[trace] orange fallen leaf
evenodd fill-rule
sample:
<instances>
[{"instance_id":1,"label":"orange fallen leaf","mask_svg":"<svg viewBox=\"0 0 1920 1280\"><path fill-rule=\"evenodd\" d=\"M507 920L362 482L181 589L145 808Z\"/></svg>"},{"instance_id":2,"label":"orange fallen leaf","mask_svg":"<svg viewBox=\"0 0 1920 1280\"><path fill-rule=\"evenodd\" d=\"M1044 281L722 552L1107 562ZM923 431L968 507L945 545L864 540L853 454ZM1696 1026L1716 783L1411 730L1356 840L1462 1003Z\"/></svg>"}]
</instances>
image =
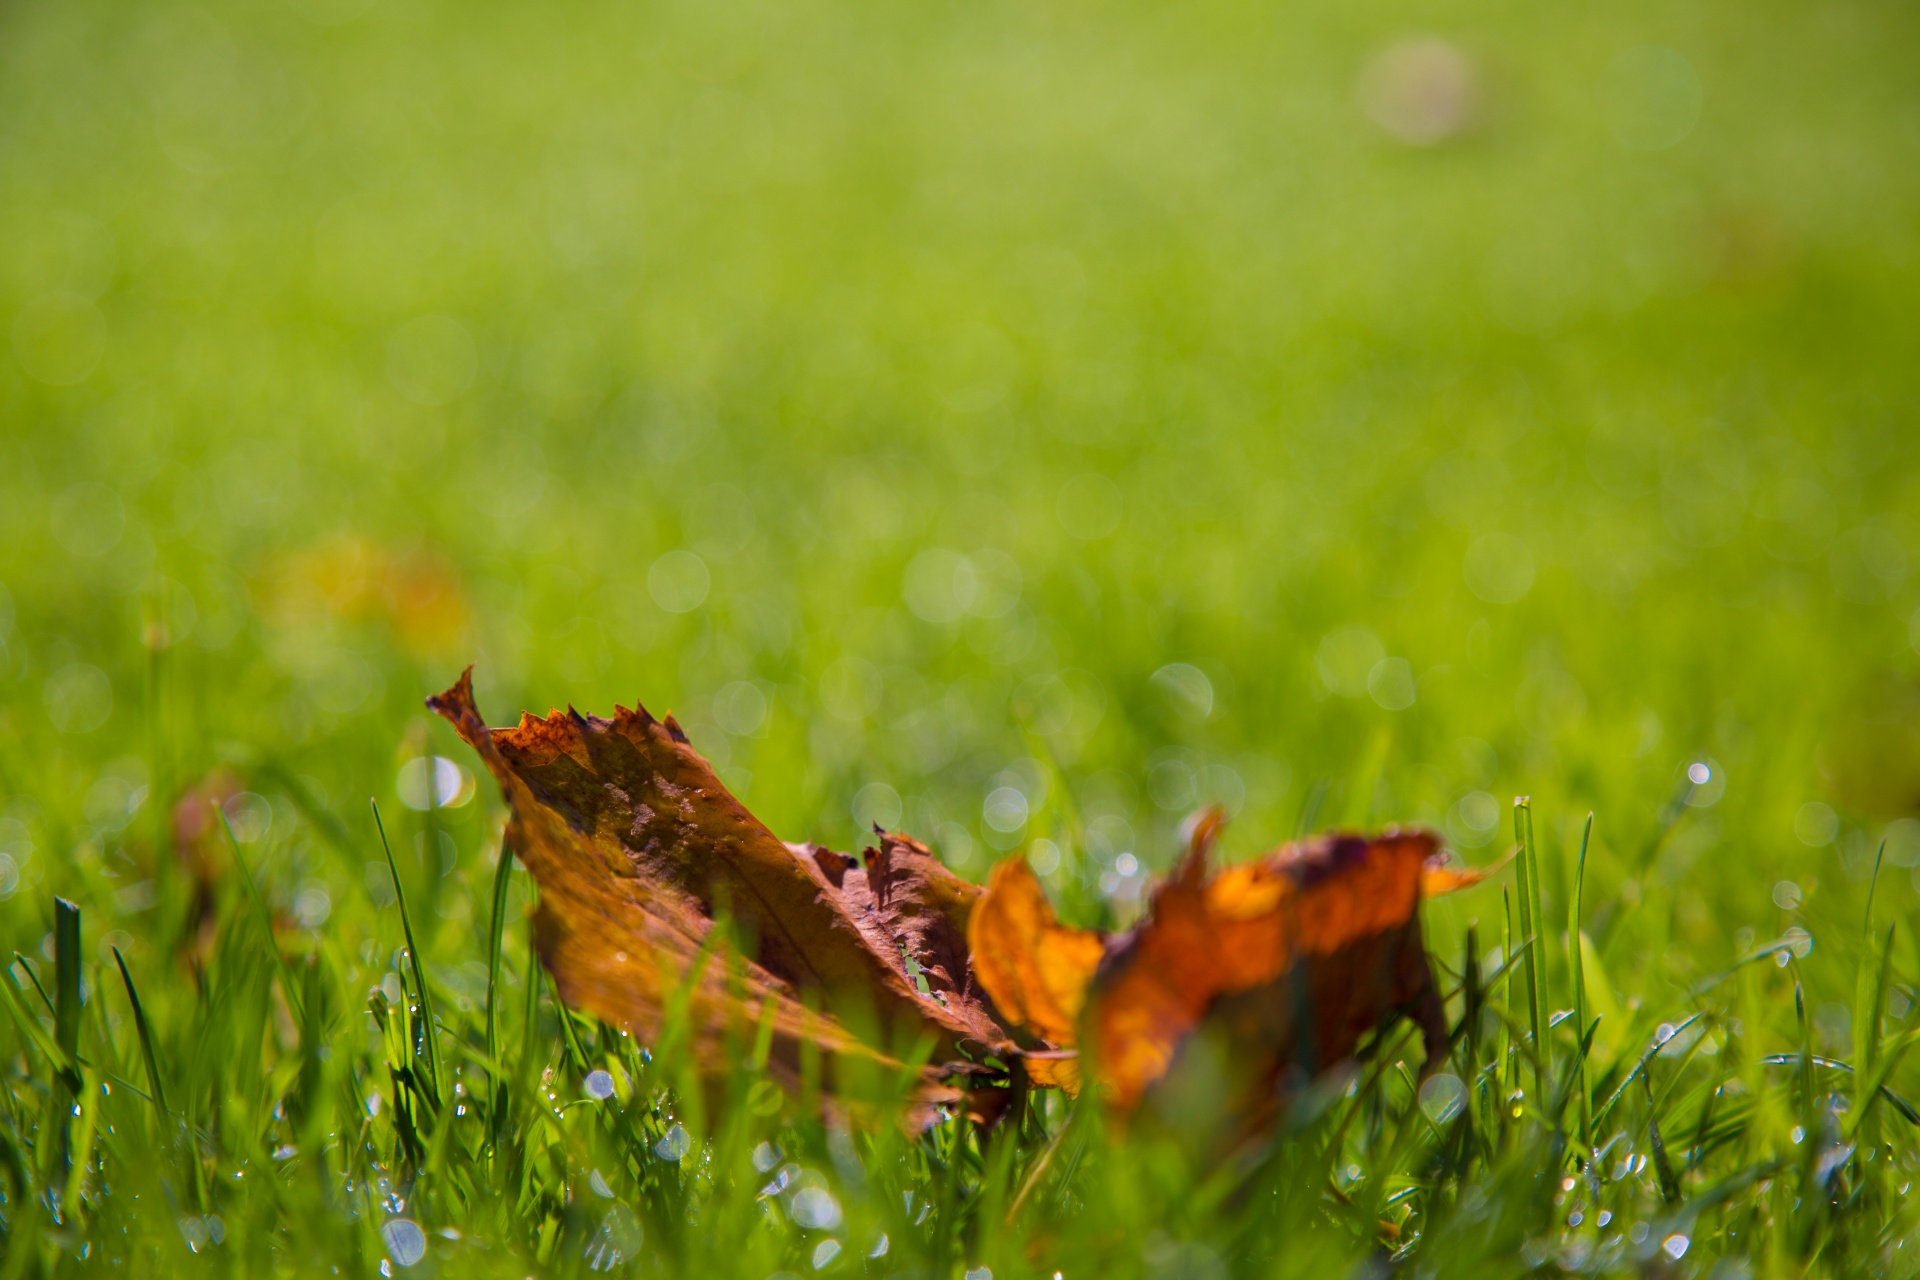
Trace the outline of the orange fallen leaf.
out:
<instances>
[{"instance_id":1,"label":"orange fallen leaf","mask_svg":"<svg viewBox=\"0 0 1920 1280\"><path fill-rule=\"evenodd\" d=\"M652 1040L666 1024L669 1003L691 978L688 1018L696 1059L709 1069L724 1065L728 1030L772 1019L774 1072L792 1078L805 1045L873 1057L931 1039L934 1061L1016 1051L1006 1032L990 1014L965 956L966 923L981 892L905 836L887 835L860 860L816 846L783 844L728 791L669 715L663 722L642 709L617 708L612 720L556 711L509 729L488 729L474 704L469 670L450 690L428 701L478 753L499 782L511 812L505 840L541 887L534 922L537 948L566 1003ZM731 919L741 946L734 973L707 961L720 918ZM833 1010L877 1023L877 1044L864 1043Z\"/></svg>"},{"instance_id":2,"label":"orange fallen leaf","mask_svg":"<svg viewBox=\"0 0 1920 1280\"><path fill-rule=\"evenodd\" d=\"M1074 1045L1086 992L1104 951L1104 942L1098 934L1061 925L1025 857L1015 856L994 867L985 892L972 914L967 937L974 971L1004 1018L1055 1045ZM1079 1090L1078 1064L1070 1057L1027 1056L1027 1069L1034 1082Z\"/></svg>"},{"instance_id":3,"label":"orange fallen leaf","mask_svg":"<svg viewBox=\"0 0 1920 1280\"><path fill-rule=\"evenodd\" d=\"M1440 843L1430 831L1392 829L1371 839L1345 833L1319 836L1209 876L1206 859L1223 821L1217 809L1201 816L1180 866L1153 892L1146 915L1134 929L1113 937L1060 925L1024 862L1016 858L995 869L972 923L976 973L1001 1012L1058 1044L1080 1046L1110 1105L1121 1114L1133 1111L1204 1027L1218 1033L1238 1076L1235 1111L1249 1128L1269 1119L1292 1083L1350 1058L1365 1035L1404 1015L1421 1028L1428 1064L1436 1066L1447 1042L1444 1015L1421 939L1418 903Z\"/></svg>"}]
</instances>

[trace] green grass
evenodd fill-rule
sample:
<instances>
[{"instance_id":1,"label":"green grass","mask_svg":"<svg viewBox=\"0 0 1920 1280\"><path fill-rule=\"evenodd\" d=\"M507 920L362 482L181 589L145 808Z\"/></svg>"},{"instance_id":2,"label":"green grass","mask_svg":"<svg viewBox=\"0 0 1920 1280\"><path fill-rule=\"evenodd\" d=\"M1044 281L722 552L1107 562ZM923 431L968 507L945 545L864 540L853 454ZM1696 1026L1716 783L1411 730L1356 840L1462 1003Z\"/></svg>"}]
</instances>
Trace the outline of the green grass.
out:
<instances>
[{"instance_id":1,"label":"green grass","mask_svg":"<svg viewBox=\"0 0 1920 1280\"><path fill-rule=\"evenodd\" d=\"M1907 1275L1920 1069L1912 1054L1920 784L1920 411L1914 14L1882 3L1533 9L1465 0L1419 6L699 4L31 3L0 13L0 938L19 957L0 989L0 1271L566 1274L598 1263L676 1275L1087 1275L1366 1274L1400 1253L1419 1274ZM747 803L783 836L852 847L874 819L904 826L973 877L1018 844L1060 857L1048 883L1072 919L1123 923L1198 803L1229 803L1229 857L1332 824L1432 823L1473 862L1532 834L1511 874L1427 908L1428 942L1459 1033L1429 1115L1394 1044L1343 1089L1309 1091L1272 1147L1226 1167L1206 1155L1206 1080L1173 1092L1122 1140L1052 1096L1015 1131L836 1129L772 1100L751 1072L696 1088L667 1035L648 1047L560 1013L527 954L524 875L500 864L498 796L421 702L470 662L493 720L555 705L673 709ZM1474 69L1472 126L1432 147L1394 139L1394 46L1428 32ZM173 802L201 786L232 795L219 822L185 839ZM424 755L464 770L445 807L422 809Z\"/></svg>"}]
</instances>

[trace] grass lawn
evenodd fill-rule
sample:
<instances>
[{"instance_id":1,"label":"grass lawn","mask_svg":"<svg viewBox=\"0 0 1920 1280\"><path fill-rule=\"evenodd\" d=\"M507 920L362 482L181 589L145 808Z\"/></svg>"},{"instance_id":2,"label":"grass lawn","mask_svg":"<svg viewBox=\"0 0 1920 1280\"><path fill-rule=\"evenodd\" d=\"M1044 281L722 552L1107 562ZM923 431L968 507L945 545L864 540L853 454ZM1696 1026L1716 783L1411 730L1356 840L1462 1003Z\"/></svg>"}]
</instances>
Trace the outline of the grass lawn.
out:
<instances>
[{"instance_id":1,"label":"grass lawn","mask_svg":"<svg viewBox=\"0 0 1920 1280\"><path fill-rule=\"evenodd\" d=\"M0 784L0 1280L43 1274L502 1275L1123 1277L1915 1274L1920 1022L1920 609L1920 14L1883 2L1522 7L1492 2L1143 5L366 0L22 1L0 11ZM1170 1089L1123 1131L1053 1092L1012 1125L844 1123L771 1093L748 1065L702 1085L681 1053L565 1013L529 952L526 873L501 862L502 803L479 761L421 704L471 661L482 711L672 709L733 790L782 837L856 850L874 822L918 836L971 879L1024 848L1068 920L1124 926L1203 803L1227 806L1229 859L1332 826L1432 825L1467 863L1491 863L1529 822L1537 870L1429 903L1425 931L1456 1034L1452 1058L1423 1084L1404 1040L1297 1096L1282 1133L1229 1162L1208 1154L1217 1093Z\"/></svg>"}]
</instances>

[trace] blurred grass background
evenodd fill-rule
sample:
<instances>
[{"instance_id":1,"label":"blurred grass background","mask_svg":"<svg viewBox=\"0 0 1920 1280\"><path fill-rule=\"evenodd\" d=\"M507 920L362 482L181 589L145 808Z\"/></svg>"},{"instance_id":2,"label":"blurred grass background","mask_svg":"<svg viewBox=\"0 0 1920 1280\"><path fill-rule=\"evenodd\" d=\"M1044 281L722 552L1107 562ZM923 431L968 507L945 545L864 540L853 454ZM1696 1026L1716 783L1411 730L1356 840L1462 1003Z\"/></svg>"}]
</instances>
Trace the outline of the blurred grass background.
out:
<instances>
[{"instance_id":1,"label":"blurred grass background","mask_svg":"<svg viewBox=\"0 0 1920 1280\"><path fill-rule=\"evenodd\" d=\"M1857 929L1861 882L1883 837L1901 912L1920 853L1916 415L1920 109L1913 9L1884 3L1629 6L1122 4L436 4L421 0L115 5L87 1L0 13L0 666L0 921L24 951L50 927L50 891L74 895L130 949L152 932L170 799L224 764L276 905L316 929L362 901L354 866L311 837L268 765L361 831L367 794L391 803L405 762L432 748L473 768L419 705L471 660L491 719L554 706L670 708L775 831L847 846L868 822L898 823L977 876L1002 849L1046 838L1076 912L1124 911L1196 802L1228 801L1240 852L1331 822L1433 822L1475 860L1505 844L1506 801L1530 792L1548 851L1549 919L1562 919L1565 845L1589 807L1600 815L1586 895L1603 961L1624 991L1688 979L1790 922ZM488 788L454 831L443 929L469 939L483 917ZM1705 779L1667 840L1662 815L1690 765ZM1442 945L1482 904L1435 908Z\"/></svg>"}]
</instances>

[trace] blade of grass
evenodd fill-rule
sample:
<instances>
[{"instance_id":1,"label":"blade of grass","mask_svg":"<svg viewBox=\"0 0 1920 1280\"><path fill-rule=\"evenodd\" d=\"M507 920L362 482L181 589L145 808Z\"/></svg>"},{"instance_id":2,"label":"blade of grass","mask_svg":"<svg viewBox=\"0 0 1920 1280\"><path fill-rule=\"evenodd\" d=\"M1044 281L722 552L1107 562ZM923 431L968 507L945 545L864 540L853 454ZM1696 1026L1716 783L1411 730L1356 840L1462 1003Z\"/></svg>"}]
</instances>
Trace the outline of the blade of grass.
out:
<instances>
[{"instance_id":1,"label":"blade of grass","mask_svg":"<svg viewBox=\"0 0 1920 1280\"><path fill-rule=\"evenodd\" d=\"M1570 900L1568 923L1568 949L1574 1012L1576 1029L1588 1027L1584 964L1581 942L1583 925L1582 914L1584 875L1595 817L1591 811L1586 817ZM1592 1150L1591 1099L1587 1086L1586 1065L1592 1032L1590 1028L1583 1042L1578 1069L1572 1084L1578 1091L1579 1107L1579 1138L1583 1149Z\"/></svg>"},{"instance_id":2,"label":"blade of grass","mask_svg":"<svg viewBox=\"0 0 1920 1280\"><path fill-rule=\"evenodd\" d=\"M1665 1145L1659 1125L1657 1110L1654 1105L1651 1080L1649 1076L1641 1075L1642 1083L1647 1095L1648 1109L1648 1128L1649 1142L1658 1184L1663 1200L1670 1204L1678 1204L1681 1199L1681 1189Z\"/></svg>"},{"instance_id":3,"label":"blade of grass","mask_svg":"<svg viewBox=\"0 0 1920 1280\"><path fill-rule=\"evenodd\" d=\"M263 935L264 944L268 950L280 979L282 990L297 1023L301 1017L300 995L274 932L271 913L251 874L223 808L214 804L213 809L234 859L244 891L251 904Z\"/></svg>"},{"instance_id":4,"label":"blade of grass","mask_svg":"<svg viewBox=\"0 0 1920 1280\"><path fill-rule=\"evenodd\" d=\"M26 957L16 950L13 952L14 962L26 975L41 999L49 1017L53 1017L55 1012L53 1001L40 981L39 977L33 966Z\"/></svg>"},{"instance_id":5,"label":"blade of grass","mask_svg":"<svg viewBox=\"0 0 1920 1280\"><path fill-rule=\"evenodd\" d=\"M535 1055L538 1040L539 1010L543 979L543 970L535 947L530 940L528 947L525 1000L522 1034L522 1045L518 1069L524 1082L532 1079L532 1072L538 1060Z\"/></svg>"},{"instance_id":6,"label":"blade of grass","mask_svg":"<svg viewBox=\"0 0 1920 1280\"><path fill-rule=\"evenodd\" d=\"M1348 826L1361 829L1369 825L1379 786L1390 752L1392 741L1391 731L1382 725L1373 735L1349 779L1342 821Z\"/></svg>"},{"instance_id":7,"label":"blade of grass","mask_svg":"<svg viewBox=\"0 0 1920 1280\"><path fill-rule=\"evenodd\" d=\"M154 1044L150 1025L143 1006L123 957L118 947L113 947L113 954L130 1002L151 1088L151 1099L159 1116L163 1134L169 1118L164 1085Z\"/></svg>"},{"instance_id":8,"label":"blade of grass","mask_svg":"<svg viewBox=\"0 0 1920 1280\"><path fill-rule=\"evenodd\" d=\"M408 951L409 963L420 1005L420 1015L423 1021L423 1033L420 1037L428 1080L428 1087L436 1103L443 1097L437 1039L437 1021L434 1014L431 995L425 977L423 960L415 939L405 891L376 801L370 799L370 805L393 881Z\"/></svg>"},{"instance_id":9,"label":"blade of grass","mask_svg":"<svg viewBox=\"0 0 1920 1280\"><path fill-rule=\"evenodd\" d=\"M1512 1004L1515 936L1513 897L1510 886L1502 885L1504 931L1503 940L1503 961L1499 978L1501 986L1500 1004L1510 1008ZM1499 1063L1503 1094L1499 1108L1504 1132L1511 1094L1518 1088L1518 1070L1510 1031L1503 1019L1499 1045Z\"/></svg>"},{"instance_id":10,"label":"blade of grass","mask_svg":"<svg viewBox=\"0 0 1920 1280\"><path fill-rule=\"evenodd\" d=\"M1516 842L1519 846L1520 885L1518 894L1521 933L1536 940L1542 936L1542 917L1537 850L1534 841L1530 797L1515 797L1514 812ZM1537 1106L1545 1102L1545 1073L1546 1052L1543 980L1540 947L1529 950L1524 968L1524 981L1528 1019L1534 1046L1533 1097Z\"/></svg>"},{"instance_id":11,"label":"blade of grass","mask_svg":"<svg viewBox=\"0 0 1920 1280\"><path fill-rule=\"evenodd\" d=\"M55 986L54 995L55 1041L69 1059L76 1058L82 1005L81 996L80 908L68 899L55 898ZM77 1077L73 1083L78 1088Z\"/></svg>"},{"instance_id":12,"label":"blade of grass","mask_svg":"<svg viewBox=\"0 0 1920 1280\"><path fill-rule=\"evenodd\" d=\"M1876 898L1878 879L1883 865L1887 842L1883 839L1878 850L1868 890L1865 915L1865 930L1870 937L1874 934L1874 909Z\"/></svg>"},{"instance_id":13,"label":"blade of grass","mask_svg":"<svg viewBox=\"0 0 1920 1280\"><path fill-rule=\"evenodd\" d=\"M486 1053L496 1066L492 1070L492 1091L489 1120L492 1139L496 1142L505 1124L506 1084L505 1074L497 1065L501 1059L499 1025L504 933L509 888L514 856L503 842L494 879L489 926L488 981L486 1004Z\"/></svg>"},{"instance_id":14,"label":"blade of grass","mask_svg":"<svg viewBox=\"0 0 1920 1280\"><path fill-rule=\"evenodd\" d=\"M66 1055L31 1010L21 990L9 972L4 983L0 983L0 1000L4 1000L10 1017L20 1032L48 1062L55 1073L70 1069L72 1059Z\"/></svg>"},{"instance_id":15,"label":"blade of grass","mask_svg":"<svg viewBox=\"0 0 1920 1280\"><path fill-rule=\"evenodd\" d=\"M74 902L55 897L54 1042L66 1060L66 1066L55 1066L49 1097L49 1133L54 1136L44 1167L45 1182L64 1186L72 1167L71 1135L74 1104L83 1085L76 1061L81 1014L81 911Z\"/></svg>"},{"instance_id":16,"label":"blade of grass","mask_svg":"<svg viewBox=\"0 0 1920 1280\"><path fill-rule=\"evenodd\" d=\"M1854 1059L1857 1069L1856 1078L1873 1075L1881 1048L1883 1012L1886 1008L1891 977L1894 926L1890 926L1884 942L1872 934L1868 937L1869 949L1858 969L1853 1019ZM1861 1099L1855 1098L1855 1105L1859 1107Z\"/></svg>"},{"instance_id":17,"label":"blade of grass","mask_svg":"<svg viewBox=\"0 0 1920 1280\"><path fill-rule=\"evenodd\" d=\"M1595 1114L1594 1123L1596 1127L1601 1126L1634 1080L1641 1076L1666 1042L1682 1033L1706 1015L1697 1012L1676 1025L1669 1037L1653 1041L1643 1053L1633 1068Z\"/></svg>"}]
</instances>

